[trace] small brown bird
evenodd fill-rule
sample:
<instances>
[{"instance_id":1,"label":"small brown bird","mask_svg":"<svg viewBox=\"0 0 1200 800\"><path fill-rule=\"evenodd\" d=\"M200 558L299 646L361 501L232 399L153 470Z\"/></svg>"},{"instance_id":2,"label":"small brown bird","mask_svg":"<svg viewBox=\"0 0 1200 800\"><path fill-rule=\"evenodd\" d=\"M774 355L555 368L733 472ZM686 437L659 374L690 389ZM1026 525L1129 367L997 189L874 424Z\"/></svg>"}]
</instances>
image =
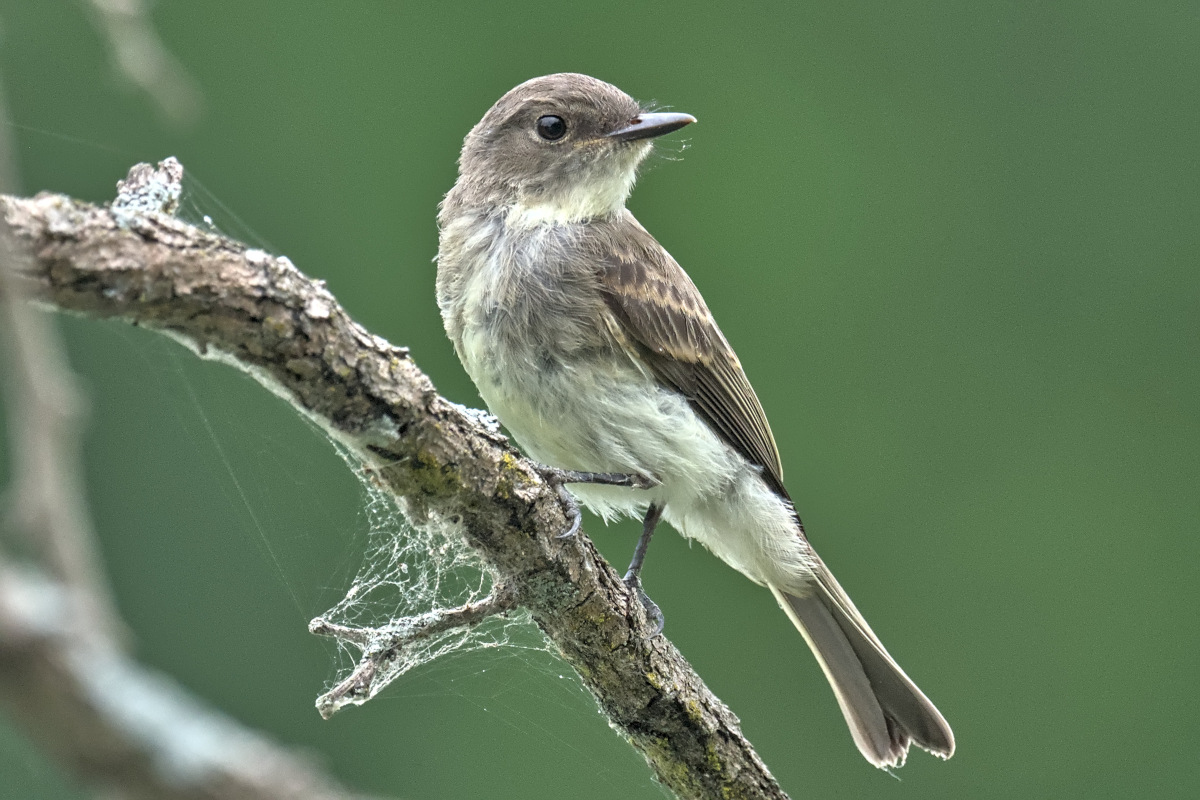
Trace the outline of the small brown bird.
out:
<instances>
[{"instance_id":1,"label":"small brown bird","mask_svg":"<svg viewBox=\"0 0 1200 800\"><path fill-rule=\"evenodd\" d=\"M688 275L625 208L639 165L651 149L651 139L696 121L687 114L650 112L616 87L583 74L556 74L530 80L507 92L466 135L457 182L440 207L437 293L446 331L485 402L529 454L574 484L573 494L603 517L644 514L644 530L626 579L654 618L658 611L641 590L640 570L651 535L660 517L757 583L769 588L811 648L828 679L858 747L872 765L901 766L911 742L945 759L955 751L953 733L941 714L893 660L809 543L784 486L781 461L766 416L736 356Z\"/></svg>"}]
</instances>

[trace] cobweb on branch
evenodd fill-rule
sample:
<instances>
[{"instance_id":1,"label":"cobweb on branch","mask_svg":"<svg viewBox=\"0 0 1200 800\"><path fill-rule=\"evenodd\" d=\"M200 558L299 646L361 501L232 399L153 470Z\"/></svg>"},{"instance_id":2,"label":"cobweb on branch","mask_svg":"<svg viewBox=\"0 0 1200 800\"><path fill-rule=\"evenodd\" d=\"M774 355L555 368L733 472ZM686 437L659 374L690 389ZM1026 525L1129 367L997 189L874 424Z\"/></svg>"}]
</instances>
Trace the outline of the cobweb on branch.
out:
<instances>
[{"instance_id":1,"label":"cobweb on branch","mask_svg":"<svg viewBox=\"0 0 1200 800\"><path fill-rule=\"evenodd\" d=\"M535 636L543 651L550 647L524 611L516 610L512 596L467 544L455 521L427 515L417 522L391 493L379 487L373 472L342 445L333 443L338 453L360 480L369 532L362 564L343 600L310 623L311 632L336 639L339 649L353 666L341 669L332 687L316 701L319 712L326 718L348 704L362 704L411 669L452 653L515 645L526 648Z\"/></svg>"}]
</instances>

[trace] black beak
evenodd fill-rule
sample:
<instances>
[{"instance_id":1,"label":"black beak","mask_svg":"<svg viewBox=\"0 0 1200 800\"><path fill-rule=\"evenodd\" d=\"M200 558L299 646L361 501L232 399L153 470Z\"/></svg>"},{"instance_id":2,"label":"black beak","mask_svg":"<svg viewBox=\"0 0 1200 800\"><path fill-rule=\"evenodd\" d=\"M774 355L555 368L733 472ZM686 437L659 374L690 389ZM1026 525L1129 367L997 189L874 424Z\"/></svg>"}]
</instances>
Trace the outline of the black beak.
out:
<instances>
[{"instance_id":1,"label":"black beak","mask_svg":"<svg viewBox=\"0 0 1200 800\"><path fill-rule=\"evenodd\" d=\"M625 126L609 134L608 138L620 141L631 141L655 137L670 133L696 121L696 117L683 113L642 113L633 119Z\"/></svg>"}]
</instances>

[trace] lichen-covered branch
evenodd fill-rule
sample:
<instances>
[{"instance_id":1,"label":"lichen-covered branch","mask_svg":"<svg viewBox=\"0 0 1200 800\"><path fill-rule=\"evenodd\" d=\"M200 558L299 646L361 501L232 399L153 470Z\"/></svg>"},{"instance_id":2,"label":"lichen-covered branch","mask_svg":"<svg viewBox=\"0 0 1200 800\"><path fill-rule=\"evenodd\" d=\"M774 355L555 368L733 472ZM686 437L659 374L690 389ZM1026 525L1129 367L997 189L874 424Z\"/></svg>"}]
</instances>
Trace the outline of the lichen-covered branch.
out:
<instances>
[{"instance_id":1,"label":"lichen-covered branch","mask_svg":"<svg viewBox=\"0 0 1200 800\"><path fill-rule=\"evenodd\" d=\"M10 227L32 259L25 275L36 297L59 308L96 317L120 318L174 336L207 357L222 359L241 367L323 427L368 463L388 490L403 498L410 513L458 516L466 537L593 693L610 721L647 759L658 779L682 798L781 798L786 797L741 732L737 720L663 636L650 637L641 607L586 537L556 538L569 525L558 493L500 436L470 412L442 398L403 348L395 347L353 322L321 283L303 276L288 260L197 229L163 213L117 213L55 194L0 199Z\"/></svg>"}]
</instances>

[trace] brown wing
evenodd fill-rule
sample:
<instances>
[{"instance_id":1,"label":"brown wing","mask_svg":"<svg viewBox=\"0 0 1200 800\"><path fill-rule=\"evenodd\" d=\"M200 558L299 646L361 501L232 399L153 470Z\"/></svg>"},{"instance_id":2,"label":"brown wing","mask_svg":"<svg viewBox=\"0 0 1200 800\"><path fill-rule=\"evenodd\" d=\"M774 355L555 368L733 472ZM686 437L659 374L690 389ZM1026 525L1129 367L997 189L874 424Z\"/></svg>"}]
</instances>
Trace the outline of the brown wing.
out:
<instances>
[{"instance_id":1,"label":"brown wing","mask_svg":"<svg viewBox=\"0 0 1200 800\"><path fill-rule=\"evenodd\" d=\"M697 412L726 441L753 464L763 468L766 479L785 498L780 457L764 411L733 350L718 327L697 288L686 273L646 230L627 212L612 221L597 225L594 221L588 245L599 266L604 299L628 338L638 347L643 358L657 378L685 395Z\"/></svg>"}]
</instances>

